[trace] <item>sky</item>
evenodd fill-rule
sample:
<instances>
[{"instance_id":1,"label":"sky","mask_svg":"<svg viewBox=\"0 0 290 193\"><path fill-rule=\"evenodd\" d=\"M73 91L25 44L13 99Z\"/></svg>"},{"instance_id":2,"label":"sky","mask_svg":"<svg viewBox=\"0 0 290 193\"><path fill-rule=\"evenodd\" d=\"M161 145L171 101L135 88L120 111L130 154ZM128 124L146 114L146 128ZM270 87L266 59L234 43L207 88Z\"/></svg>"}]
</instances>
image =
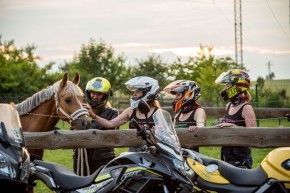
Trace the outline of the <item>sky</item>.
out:
<instances>
[{"instance_id":1,"label":"sky","mask_svg":"<svg viewBox=\"0 0 290 193\"><path fill-rule=\"evenodd\" d=\"M71 61L74 55L80 51L82 44L87 44L91 38L97 41L101 39L114 48L116 54L122 54L128 59L128 63L133 64L138 59L144 58L154 53L159 54L164 61L171 61L177 57L195 56L200 46L205 45L214 48L213 53L216 57L231 56L235 61L234 0L80 0L0 0L0 32L3 41L13 39L18 47L34 44L37 48L34 53L41 57L39 64L46 64L52 62L59 64ZM242 0L243 65L248 69L252 80L261 77L265 78L271 71L275 73L275 79L290 79L290 0Z\"/></svg>"}]
</instances>

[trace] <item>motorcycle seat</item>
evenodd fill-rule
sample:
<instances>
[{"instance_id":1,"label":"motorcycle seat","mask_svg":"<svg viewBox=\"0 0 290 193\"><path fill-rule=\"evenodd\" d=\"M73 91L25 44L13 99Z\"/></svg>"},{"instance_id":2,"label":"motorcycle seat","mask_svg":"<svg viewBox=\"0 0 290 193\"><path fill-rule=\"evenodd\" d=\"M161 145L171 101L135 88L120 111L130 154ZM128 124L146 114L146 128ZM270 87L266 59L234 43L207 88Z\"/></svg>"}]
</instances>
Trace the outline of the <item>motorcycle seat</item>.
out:
<instances>
[{"instance_id":1,"label":"motorcycle seat","mask_svg":"<svg viewBox=\"0 0 290 193\"><path fill-rule=\"evenodd\" d=\"M210 164L214 164L218 165L218 169L222 176L227 179L227 180L233 184L239 185L250 186L258 186L264 183L267 179L267 175L261 167L259 166L254 169L245 169L236 167L226 162L216 159L209 158L205 157L202 157L203 164L206 166Z\"/></svg>"},{"instance_id":2,"label":"motorcycle seat","mask_svg":"<svg viewBox=\"0 0 290 193\"><path fill-rule=\"evenodd\" d=\"M62 189L69 190L81 188L89 185L92 184L95 179L101 170L103 168L100 168L91 175L89 176L80 176L76 175L73 171L63 166L53 163L43 161L39 160L34 160L33 162L37 165L41 166L48 169L53 173L54 179L57 185L61 187Z\"/></svg>"}]
</instances>

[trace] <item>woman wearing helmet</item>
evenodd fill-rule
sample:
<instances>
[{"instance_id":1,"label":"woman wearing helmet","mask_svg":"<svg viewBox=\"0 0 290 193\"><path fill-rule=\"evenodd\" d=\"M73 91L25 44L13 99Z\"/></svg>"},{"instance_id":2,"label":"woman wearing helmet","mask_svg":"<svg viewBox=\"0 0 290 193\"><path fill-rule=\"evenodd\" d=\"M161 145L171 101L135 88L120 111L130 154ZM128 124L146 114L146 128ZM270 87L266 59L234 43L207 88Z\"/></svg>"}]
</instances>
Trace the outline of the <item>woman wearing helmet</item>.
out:
<instances>
[{"instance_id":1,"label":"woman wearing helmet","mask_svg":"<svg viewBox=\"0 0 290 193\"><path fill-rule=\"evenodd\" d=\"M191 133L197 129L205 126L206 115L204 110L201 106L197 101L200 96L200 89L194 81L186 80L178 80L171 83L164 88L163 91L174 98L172 102L174 112L176 112L173 122L175 124L175 128L187 128ZM199 152L199 147L186 147L193 150Z\"/></svg>"},{"instance_id":2,"label":"woman wearing helmet","mask_svg":"<svg viewBox=\"0 0 290 193\"><path fill-rule=\"evenodd\" d=\"M127 122L133 118L140 124L146 124L145 114L140 113L137 107L141 99L143 99L149 104L150 108L148 115L148 120L149 128L152 128L154 126L152 114L160 107L160 105L157 99L159 96L159 88L158 81L152 78L145 76L139 76L128 80L125 84L127 88L131 91L133 91L133 95L130 99L130 107L124 110L120 115L115 118L111 120L107 120L95 114L88 109L90 117L91 117L98 123L104 127L109 128L119 127ZM128 151L138 151L140 148L134 148L130 147ZM134 125L130 123L129 126L130 129L134 128L135 129Z\"/></svg>"},{"instance_id":3,"label":"woman wearing helmet","mask_svg":"<svg viewBox=\"0 0 290 193\"><path fill-rule=\"evenodd\" d=\"M89 104L83 104L83 107L91 111L91 113L95 114L105 119L110 120L118 116L119 112L115 109L111 107L111 105L108 100L110 96L112 96L111 84L107 79L100 77L96 77L87 82L85 93L86 98ZM114 148L88 148L86 149L76 149L74 152L74 170L76 174L80 175L80 170L81 156L86 152L88 159L88 164L89 170L85 166L82 173L87 173L87 176L91 174L103 165L107 164L110 161L115 157ZM99 130L112 129L110 130L118 129L118 127L105 128L98 124L93 120L91 122L91 128L94 129L101 129Z\"/></svg>"},{"instance_id":4,"label":"woman wearing helmet","mask_svg":"<svg viewBox=\"0 0 290 193\"><path fill-rule=\"evenodd\" d=\"M254 111L252 107L249 103L251 98L250 94L248 90L250 86L250 78L248 74L244 71L239 69L233 69L223 73L216 79L215 83L220 83L225 85L224 89L220 93L224 100L229 102L226 106L226 114L222 120L220 124L216 125L219 127L240 126L247 127L256 127L256 117ZM252 160L251 151L250 147L232 147L222 147L221 152L221 159L235 166L245 168L252 168Z\"/></svg>"}]
</instances>

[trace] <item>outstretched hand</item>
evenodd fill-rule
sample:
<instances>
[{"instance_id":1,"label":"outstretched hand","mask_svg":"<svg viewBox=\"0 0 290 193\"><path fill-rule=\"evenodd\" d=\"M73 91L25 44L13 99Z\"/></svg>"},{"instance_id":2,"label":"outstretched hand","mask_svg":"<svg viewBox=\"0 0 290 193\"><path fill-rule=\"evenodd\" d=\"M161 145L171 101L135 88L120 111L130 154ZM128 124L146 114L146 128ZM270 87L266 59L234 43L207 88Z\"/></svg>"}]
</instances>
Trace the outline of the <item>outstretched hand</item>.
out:
<instances>
[{"instance_id":1,"label":"outstretched hand","mask_svg":"<svg viewBox=\"0 0 290 193\"><path fill-rule=\"evenodd\" d=\"M86 103L84 103L82 104L83 108L87 109L90 117L93 118L95 117L95 114L92 109L90 105Z\"/></svg>"},{"instance_id":2,"label":"outstretched hand","mask_svg":"<svg viewBox=\"0 0 290 193\"><path fill-rule=\"evenodd\" d=\"M198 127L196 126L189 126L188 130L189 132L193 132L197 130Z\"/></svg>"},{"instance_id":3,"label":"outstretched hand","mask_svg":"<svg viewBox=\"0 0 290 193\"><path fill-rule=\"evenodd\" d=\"M218 127L222 127L220 128L225 127L237 126L235 124L231 123L221 123L215 126Z\"/></svg>"}]
</instances>

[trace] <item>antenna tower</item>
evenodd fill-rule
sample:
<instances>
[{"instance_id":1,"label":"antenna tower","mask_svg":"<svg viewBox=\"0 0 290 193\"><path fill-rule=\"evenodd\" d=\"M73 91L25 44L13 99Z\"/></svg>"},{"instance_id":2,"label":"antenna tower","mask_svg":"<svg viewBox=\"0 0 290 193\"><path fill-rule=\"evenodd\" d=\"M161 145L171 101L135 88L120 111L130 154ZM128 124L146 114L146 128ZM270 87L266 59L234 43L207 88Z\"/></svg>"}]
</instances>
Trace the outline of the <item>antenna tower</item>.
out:
<instances>
[{"instance_id":1,"label":"antenna tower","mask_svg":"<svg viewBox=\"0 0 290 193\"><path fill-rule=\"evenodd\" d=\"M234 0L234 10L235 28L235 53L236 63L241 65L242 68L243 66L243 50L242 33L242 5L241 0Z\"/></svg>"}]
</instances>

